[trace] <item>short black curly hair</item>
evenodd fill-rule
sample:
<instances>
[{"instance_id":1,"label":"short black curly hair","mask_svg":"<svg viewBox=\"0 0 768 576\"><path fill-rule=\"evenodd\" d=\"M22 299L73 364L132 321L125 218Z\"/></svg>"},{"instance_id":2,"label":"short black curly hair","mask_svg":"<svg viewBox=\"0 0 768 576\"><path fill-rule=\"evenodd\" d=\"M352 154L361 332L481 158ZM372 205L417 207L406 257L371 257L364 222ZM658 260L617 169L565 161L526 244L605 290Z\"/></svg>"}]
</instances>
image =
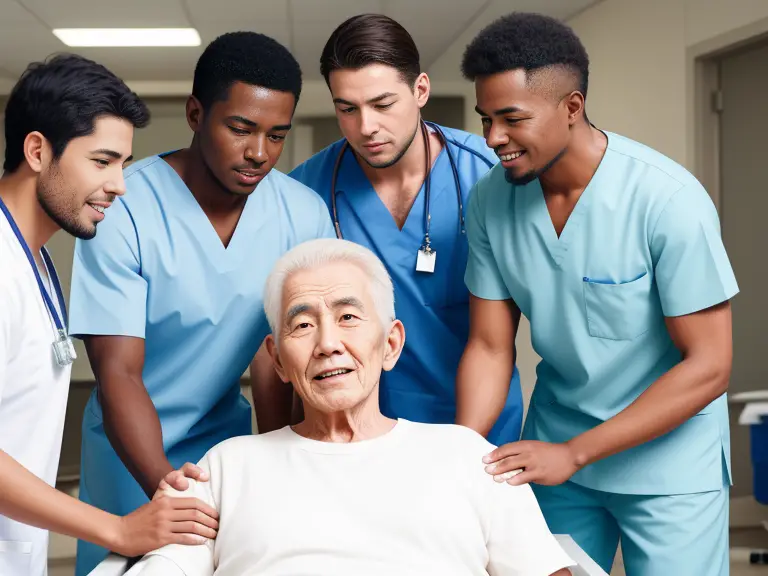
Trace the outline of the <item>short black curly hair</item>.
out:
<instances>
[{"instance_id":1,"label":"short black curly hair","mask_svg":"<svg viewBox=\"0 0 768 576\"><path fill-rule=\"evenodd\" d=\"M282 44L263 34L245 31L223 34L210 43L199 58L195 69L192 93L198 100L206 112L215 102L226 100L232 85L237 82L293 94L297 104L302 90L302 74L300 66L292 54Z\"/></svg>"},{"instance_id":2,"label":"short black curly hair","mask_svg":"<svg viewBox=\"0 0 768 576\"><path fill-rule=\"evenodd\" d=\"M472 81L479 77L520 69L530 72L554 66L563 66L577 74L579 90L585 98L588 90L589 62L588 55L581 41L572 29L560 21L540 14L516 12L499 18L481 31L465 49L461 66L463 77Z\"/></svg>"}]
</instances>

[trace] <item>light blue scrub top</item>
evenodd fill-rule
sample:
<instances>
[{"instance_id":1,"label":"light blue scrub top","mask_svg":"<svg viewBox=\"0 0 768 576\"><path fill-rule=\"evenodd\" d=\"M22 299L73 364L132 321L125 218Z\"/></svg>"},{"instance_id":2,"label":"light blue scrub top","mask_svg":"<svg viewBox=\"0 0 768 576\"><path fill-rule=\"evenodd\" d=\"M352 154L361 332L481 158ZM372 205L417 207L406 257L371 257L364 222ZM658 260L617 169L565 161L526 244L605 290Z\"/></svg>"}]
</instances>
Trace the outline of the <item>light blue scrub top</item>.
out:
<instances>
[{"instance_id":1,"label":"light blue scrub top","mask_svg":"<svg viewBox=\"0 0 768 576\"><path fill-rule=\"evenodd\" d=\"M663 319L693 313L726 301L739 291L721 239L718 214L704 188L684 168L657 152L621 136L608 133L608 147L596 173L579 200L558 239L538 179L520 188L509 183L500 164L478 182L470 200L467 225L471 250L465 279L471 292L481 298L497 300L512 298L531 323L533 349L542 357L523 438L562 443L594 427L623 410L661 376L682 360L671 339ZM655 440L585 467L571 478L576 483L593 489L626 494L673 494L721 490L724 466L730 467L729 424L725 394L675 430Z\"/></svg>"},{"instance_id":2,"label":"light blue scrub top","mask_svg":"<svg viewBox=\"0 0 768 576\"><path fill-rule=\"evenodd\" d=\"M406 339L403 352L394 370L383 373L380 385L381 412L391 417L426 423L454 423L456 410L455 383L458 364L467 341L469 328L468 291L463 280L468 251L466 235L460 233L457 189L445 146L433 164L430 195L431 215L430 236L436 255L435 273L416 272L417 251L423 245L425 206L423 185L401 231L361 169L351 149L346 150L339 172L337 184L337 206L343 238L368 247L383 261L394 282L396 315L405 325ZM447 137L460 180L463 207L466 212L468 194L473 184L499 160L480 137L458 130L442 128ZM343 141L339 140L295 169L290 175L319 193L331 209L331 182L334 166ZM519 376L515 371L504 410L489 436L489 441L498 444L518 440L522 422L522 399Z\"/></svg>"},{"instance_id":3,"label":"light blue scrub top","mask_svg":"<svg viewBox=\"0 0 768 576\"><path fill-rule=\"evenodd\" d=\"M230 437L251 434L251 407L240 391L240 379L269 331L263 307L263 286L276 260L291 247L310 239L335 236L325 204L313 191L273 169L249 196L232 240L226 249L204 212L180 177L161 157L153 156L131 166L125 172L127 193L113 203L93 240L77 241L71 291L70 331L76 335L117 335L145 338L144 383L160 418L165 451L173 467L197 461L214 445ZM85 410L83 425L81 485L90 503L119 515L127 514L148 500L125 468L105 436L100 405L94 391Z\"/></svg>"}]
</instances>

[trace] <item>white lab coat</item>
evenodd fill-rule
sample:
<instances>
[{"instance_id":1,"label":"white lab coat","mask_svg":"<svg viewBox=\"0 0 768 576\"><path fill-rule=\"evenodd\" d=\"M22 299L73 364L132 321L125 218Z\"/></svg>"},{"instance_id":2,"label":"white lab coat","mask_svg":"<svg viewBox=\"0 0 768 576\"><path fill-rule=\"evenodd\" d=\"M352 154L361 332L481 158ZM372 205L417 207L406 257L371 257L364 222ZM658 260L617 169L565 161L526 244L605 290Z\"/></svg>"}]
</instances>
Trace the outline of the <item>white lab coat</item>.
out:
<instances>
[{"instance_id":1,"label":"white lab coat","mask_svg":"<svg viewBox=\"0 0 768 576\"><path fill-rule=\"evenodd\" d=\"M52 347L55 336L55 326L42 298L30 264L4 215L0 212L0 448L33 473L53 487L56 480L69 386L71 367L59 367L55 360ZM20 524L0 514L0 575L27 576L45 576L47 572L48 531ZM51 292L52 299L59 308L55 292Z\"/></svg>"}]
</instances>

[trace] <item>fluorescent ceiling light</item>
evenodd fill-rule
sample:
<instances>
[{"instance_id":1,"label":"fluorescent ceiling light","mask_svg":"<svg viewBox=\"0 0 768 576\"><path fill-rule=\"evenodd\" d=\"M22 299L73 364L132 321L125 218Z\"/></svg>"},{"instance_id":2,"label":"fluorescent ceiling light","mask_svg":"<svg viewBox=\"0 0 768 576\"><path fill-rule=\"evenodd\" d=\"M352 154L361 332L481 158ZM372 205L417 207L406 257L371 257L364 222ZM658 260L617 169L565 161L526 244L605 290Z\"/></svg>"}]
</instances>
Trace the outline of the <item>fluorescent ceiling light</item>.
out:
<instances>
[{"instance_id":1,"label":"fluorescent ceiling light","mask_svg":"<svg viewBox=\"0 0 768 576\"><path fill-rule=\"evenodd\" d=\"M72 47L163 47L198 46L202 43L198 32L192 28L138 28L130 29L108 28L103 29L89 28L76 29L72 28L65 29L54 29L53 33L65 44Z\"/></svg>"}]
</instances>

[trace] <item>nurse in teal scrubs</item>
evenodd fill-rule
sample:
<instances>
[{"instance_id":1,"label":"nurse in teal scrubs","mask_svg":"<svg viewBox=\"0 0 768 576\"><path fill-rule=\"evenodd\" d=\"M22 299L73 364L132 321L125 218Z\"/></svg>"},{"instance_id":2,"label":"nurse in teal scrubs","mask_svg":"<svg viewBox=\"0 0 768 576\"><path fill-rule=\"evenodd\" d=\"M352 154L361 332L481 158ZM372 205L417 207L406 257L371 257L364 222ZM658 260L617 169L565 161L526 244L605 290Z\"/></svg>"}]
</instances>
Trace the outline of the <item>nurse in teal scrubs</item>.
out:
<instances>
[{"instance_id":1,"label":"nurse in teal scrubs","mask_svg":"<svg viewBox=\"0 0 768 576\"><path fill-rule=\"evenodd\" d=\"M186 462L197 462L211 447L230 437L251 434L251 409L240 388L240 380L269 331L263 307L263 284L275 261L290 248L309 239L334 236L326 206L313 191L272 168L280 156L302 86L298 63L283 46L263 35L246 32L223 35L208 46L197 64L192 95L187 104L187 120L195 135L189 148L143 159L125 171L126 195L115 200L95 239L77 243L71 293L71 333L84 338L98 387L84 411L80 498L115 514L125 515L146 502L166 473ZM77 575L86 576L108 552L82 541L78 544Z\"/></svg>"},{"instance_id":2,"label":"nurse in teal scrubs","mask_svg":"<svg viewBox=\"0 0 768 576\"><path fill-rule=\"evenodd\" d=\"M382 376L380 395L382 411L390 417L428 423L453 423L456 409L455 382L457 369L469 332L469 294L463 279L468 250L464 221L469 192L476 181L499 161L479 136L421 121L421 110L429 98L429 79L420 69L419 54L411 35L398 23L384 15L366 14L349 19L334 30L321 55L321 70L329 86L344 139L329 146L295 169L290 175L322 195L336 224L339 236L370 248L385 264L393 280L398 318L405 324L408 337L396 368ZM503 404L488 436L496 444L519 440L522 421L522 396L517 371L507 376Z\"/></svg>"},{"instance_id":3,"label":"nurse in teal scrubs","mask_svg":"<svg viewBox=\"0 0 768 576\"><path fill-rule=\"evenodd\" d=\"M585 117L589 58L576 35L561 22L533 14L512 14L488 26L467 46L462 65L464 75L475 82L477 105L487 142L503 161L476 184L469 203L467 221L470 252L465 278L471 294L471 334L458 378L458 422L486 434L502 405L513 358L513 340L521 313L531 322L533 347L542 358L521 441L496 448L485 460L486 469L498 482L531 483L552 532L569 534L608 572L620 539L627 576L725 576L728 572L729 427L726 398L732 356L730 299L739 291L721 239L717 212L707 193L692 175L664 155L622 136L598 130Z\"/></svg>"}]
</instances>

